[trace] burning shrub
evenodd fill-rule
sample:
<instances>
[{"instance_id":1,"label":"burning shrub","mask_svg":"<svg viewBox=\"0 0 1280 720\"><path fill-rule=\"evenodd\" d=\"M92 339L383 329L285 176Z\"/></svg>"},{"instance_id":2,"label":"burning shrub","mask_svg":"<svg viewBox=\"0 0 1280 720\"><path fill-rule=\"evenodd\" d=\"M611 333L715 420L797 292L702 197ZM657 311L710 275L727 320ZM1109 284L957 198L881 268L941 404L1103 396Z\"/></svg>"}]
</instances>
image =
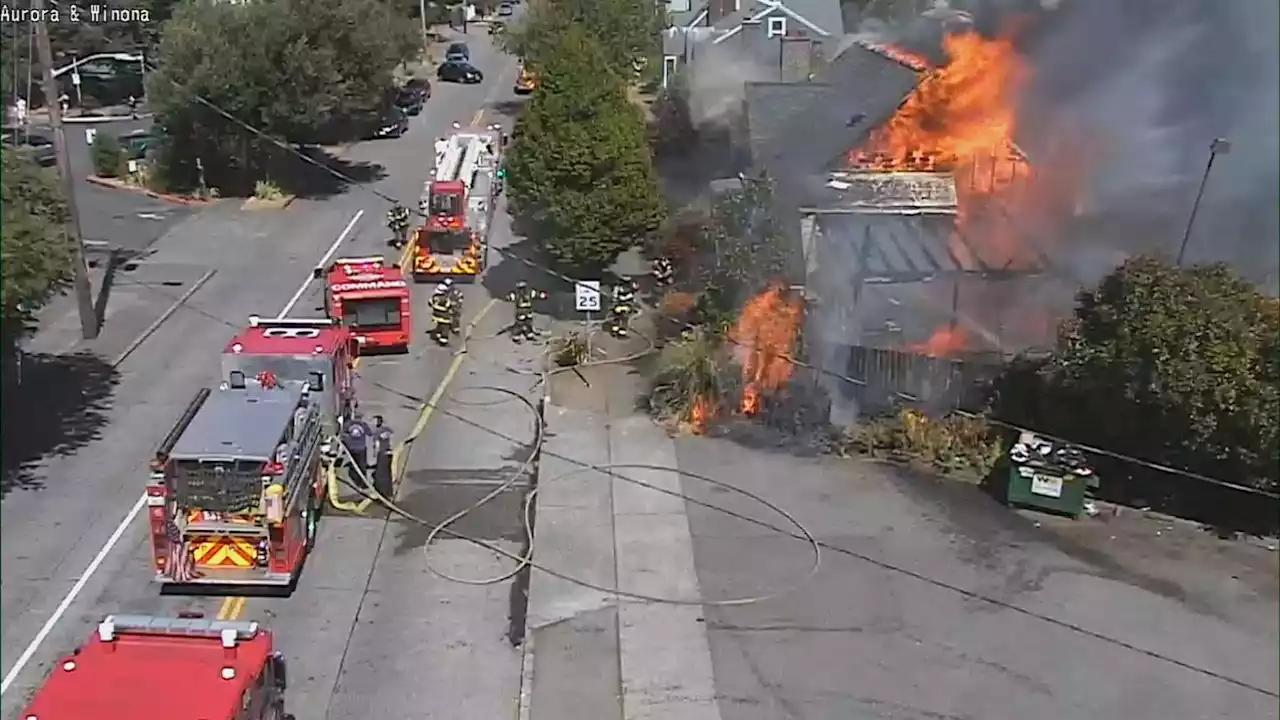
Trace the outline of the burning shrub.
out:
<instances>
[{"instance_id":1,"label":"burning shrub","mask_svg":"<svg viewBox=\"0 0 1280 720\"><path fill-rule=\"evenodd\" d=\"M551 355L553 360L558 367L565 368L581 365L589 360L589 346L585 335L579 331L558 339L554 342Z\"/></svg>"},{"instance_id":2,"label":"burning shrub","mask_svg":"<svg viewBox=\"0 0 1280 720\"><path fill-rule=\"evenodd\" d=\"M718 414L726 375L726 358L716 337L704 331L695 331L690 338L668 344L658 355L648 398L649 409L660 421L688 423L693 432L701 432L708 420Z\"/></svg>"},{"instance_id":3,"label":"burning shrub","mask_svg":"<svg viewBox=\"0 0 1280 720\"><path fill-rule=\"evenodd\" d=\"M1000 457L1002 446L997 433L993 432L983 418L954 414L936 420L912 409L904 409L898 414L861 423L847 434L837 446L841 452L919 462L944 473L962 473L985 477Z\"/></svg>"}]
</instances>

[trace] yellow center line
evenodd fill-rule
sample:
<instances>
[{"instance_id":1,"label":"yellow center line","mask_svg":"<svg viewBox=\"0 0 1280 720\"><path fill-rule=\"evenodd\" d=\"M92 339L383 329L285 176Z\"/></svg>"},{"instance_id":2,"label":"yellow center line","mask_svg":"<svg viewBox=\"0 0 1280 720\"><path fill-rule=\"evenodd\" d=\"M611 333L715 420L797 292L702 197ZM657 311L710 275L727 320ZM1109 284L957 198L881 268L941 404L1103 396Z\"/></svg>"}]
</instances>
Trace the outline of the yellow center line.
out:
<instances>
[{"instance_id":1,"label":"yellow center line","mask_svg":"<svg viewBox=\"0 0 1280 720\"><path fill-rule=\"evenodd\" d=\"M228 596L223 599L216 617L219 620L234 620L238 618L243 611L246 602L246 598L241 596Z\"/></svg>"},{"instance_id":2,"label":"yellow center line","mask_svg":"<svg viewBox=\"0 0 1280 720\"><path fill-rule=\"evenodd\" d=\"M480 125L484 112L484 108L477 110L472 120L472 125Z\"/></svg>"}]
</instances>

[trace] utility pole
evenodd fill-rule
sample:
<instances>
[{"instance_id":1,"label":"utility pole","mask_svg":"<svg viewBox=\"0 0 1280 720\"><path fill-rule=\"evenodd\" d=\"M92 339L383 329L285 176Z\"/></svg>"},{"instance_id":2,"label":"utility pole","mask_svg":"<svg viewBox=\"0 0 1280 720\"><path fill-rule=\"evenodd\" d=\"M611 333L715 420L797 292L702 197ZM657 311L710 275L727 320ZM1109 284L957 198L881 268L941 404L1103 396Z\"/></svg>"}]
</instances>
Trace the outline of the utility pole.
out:
<instances>
[{"instance_id":1,"label":"utility pole","mask_svg":"<svg viewBox=\"0 0 1280 720\"><path fill-rule=\"evenodd\" d=\"M1220 154L1224 155L1230 152L1231 146L1229 142L1222 138L1216 138L1210 145L1210 153L1191 210L1177 256L1176 265L1182 268L1185 255L1198 212L1216 156Z\"/></svg>"},{"instance_id":2,"label":"utility pole","mask_svg":"<svg viewBox=\"0 0 1280 720\"><path fill-rule=\"evenodd\" d=\"M74 179L68 153L57 84L53 74L54 64L45 14L46 0L32 0L31 8L35 17L36 48L42 69L42 80L43 92L53 128L53 138L59 175L68 210L69 218L64 230L72 252L73 287L76 297L82 334L85 339L95 339L99 333L99 322L95 311L75 197Z\"/></svg>"}]
</instances>

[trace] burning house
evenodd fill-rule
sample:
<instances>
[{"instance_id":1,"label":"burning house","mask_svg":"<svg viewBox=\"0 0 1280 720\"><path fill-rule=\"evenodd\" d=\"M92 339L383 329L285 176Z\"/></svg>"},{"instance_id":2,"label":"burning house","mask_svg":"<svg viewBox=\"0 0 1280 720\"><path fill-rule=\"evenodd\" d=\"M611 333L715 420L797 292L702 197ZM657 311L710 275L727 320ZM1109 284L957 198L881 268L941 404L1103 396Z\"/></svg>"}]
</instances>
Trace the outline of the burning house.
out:
<instances>
[{"instance_id":1,"label":"burning house","mask_svg":"<svg viewBox=\"0 0 1280 720\"><path fill-rule=\"evenodd\" d=\"M804 289L804 355L828 373L823 383L837 422L849 422L861 411L881 409L906 396L936 405L954 406L970 391L984 360L1049 342L1052 330L1051 314L1026 302L1056 280L1050 258L1032 229L1041 215L1070 212L1071 193L1046 192L1045 181L1016 145L1016 97L1027 72L1011 42L985 37L963 27L942 36L942 61L890 47L850 41L819 82L804 86L748 85L743 136L755 165L777 178L783 205L795 209L790 221L804 262L803 278L790 280ZM780 92L791 98L783 108L772 97ZM833 379L850 376L859 383Z\"/></svg>"}]
</instances>

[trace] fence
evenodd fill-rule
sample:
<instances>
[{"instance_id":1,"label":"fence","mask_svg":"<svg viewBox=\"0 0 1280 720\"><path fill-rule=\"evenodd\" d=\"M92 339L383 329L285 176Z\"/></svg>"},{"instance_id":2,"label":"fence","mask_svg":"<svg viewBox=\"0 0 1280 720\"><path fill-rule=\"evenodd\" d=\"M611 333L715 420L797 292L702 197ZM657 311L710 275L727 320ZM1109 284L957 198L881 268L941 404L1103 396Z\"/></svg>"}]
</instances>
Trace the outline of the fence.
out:
<instances>
[{"instance_id":1,"label":"fence","mask_svg":"<svg viewBox=\"0 0 1280 720\"><path fill-rule=\"evenodd\" d=\"M932 357L908 351L860 346L850 346L844 375L862 382L847 389L848 397L856 403L860 414L865 416L883 414L908 405L932 415L940 415L956 410L979 411L985 403L985 386L998 375L1001 365L990 358L977 355L962 359Z\"/></svg>"}]
</instances>

